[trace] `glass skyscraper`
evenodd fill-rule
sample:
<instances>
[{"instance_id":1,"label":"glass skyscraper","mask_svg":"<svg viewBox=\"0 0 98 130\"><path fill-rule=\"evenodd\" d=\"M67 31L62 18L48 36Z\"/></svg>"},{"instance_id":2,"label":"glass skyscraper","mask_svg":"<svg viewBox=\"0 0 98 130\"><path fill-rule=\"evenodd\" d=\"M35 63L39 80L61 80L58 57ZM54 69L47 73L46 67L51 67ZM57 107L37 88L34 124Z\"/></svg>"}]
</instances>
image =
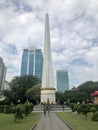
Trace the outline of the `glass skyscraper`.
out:
<instances>
[{"instance_id":1,"label":"glass skyscraper","mask_svg":"<svg viewBox=\"0 0 98 130\"><path fill-rule=\"evenodd\" d=\"M5 81L6 71L5 63L4 65L3 60L0 56L0 90L3 90L5 85Z\"/></svg>"},{"instance_id":2,"label":"glass skyscraper","mask_svg":"<svg viewBox=\"0 0 98 130\"><path fill-rule=\"evenodd\" d=\"M64 70L58 70L57 73L57 91L64 92L65 90L69 90L69 82L68 71Z\"/></svg>"},{"instance_id":3,"label":"glass skyscraper","mask_svg":"<svg viewBox=\"0 0 98 130\"><path fill-rule=\"evenodd\" d=\"M23 52L22 56L21 71L21 76L26 75L30 75L37 76L40 80L41 82L42 80L42 72L43 62L43 58L41 49L36 49L35 47L31 47L27 49L24 49Z\"/></svg>"}]
</instances>

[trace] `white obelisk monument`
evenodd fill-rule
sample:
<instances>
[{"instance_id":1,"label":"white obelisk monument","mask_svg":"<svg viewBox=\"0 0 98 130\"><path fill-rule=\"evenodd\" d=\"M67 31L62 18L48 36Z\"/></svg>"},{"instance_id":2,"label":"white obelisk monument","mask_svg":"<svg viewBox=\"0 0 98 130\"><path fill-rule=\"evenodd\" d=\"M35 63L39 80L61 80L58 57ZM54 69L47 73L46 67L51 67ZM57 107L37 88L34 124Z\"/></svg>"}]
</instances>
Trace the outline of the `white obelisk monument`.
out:
<instances>
[{"instance_id":1,"label":"white obelisk monument","mask_svg":"<svg viewBox=\"0 0 98 130\"><path fill-rule=\"evenodd\" d=\"M48 14L46 14L45 19L45 32L44 36L45 34L44 39L45 37L44 42L44 49L43 64L43 68L42 81L41 96L41 103L45 103L49 102L54 104L55 102L55 91L53 77L52 65L51 50L50 35L49 22L49 18Z\"/></svg>"}]
</instances>

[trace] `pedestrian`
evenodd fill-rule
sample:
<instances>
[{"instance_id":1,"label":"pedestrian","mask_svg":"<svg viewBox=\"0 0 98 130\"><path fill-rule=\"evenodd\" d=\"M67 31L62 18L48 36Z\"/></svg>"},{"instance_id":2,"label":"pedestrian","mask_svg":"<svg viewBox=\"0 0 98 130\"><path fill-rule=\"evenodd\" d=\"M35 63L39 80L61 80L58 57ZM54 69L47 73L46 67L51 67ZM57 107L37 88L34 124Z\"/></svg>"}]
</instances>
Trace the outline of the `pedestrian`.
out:
<instances>
[{"instance_id":1,"label":"pedestrian","mask_svg":"<svg viewBox=\"0 0 98 130\"><path fill-rule=\"evenodd\" d=\"M63 110L64 112L64 107L65 107L63 102Z\"/></svg>"},{"instance_id":2,"label":"pedestrian","mask_svg":"<svg viewBox=\"0 0 98 130\"><path fill-rule=\"evenodd\" d=\"M50 115L50 110L51 108L50 103L47 103L46 108L48 112L49 117Z\"/></svg>"},{"instance_id":3,"label":"pedestrian","mask_svg":"<svg viewBox=\"0 0 98 130\"><path fill-rule=\"evenodd\" d=\"M44 116L46 116L46 102L43 107L45 108L43 108L44 112Z\"/></svg>"}]
</instances>

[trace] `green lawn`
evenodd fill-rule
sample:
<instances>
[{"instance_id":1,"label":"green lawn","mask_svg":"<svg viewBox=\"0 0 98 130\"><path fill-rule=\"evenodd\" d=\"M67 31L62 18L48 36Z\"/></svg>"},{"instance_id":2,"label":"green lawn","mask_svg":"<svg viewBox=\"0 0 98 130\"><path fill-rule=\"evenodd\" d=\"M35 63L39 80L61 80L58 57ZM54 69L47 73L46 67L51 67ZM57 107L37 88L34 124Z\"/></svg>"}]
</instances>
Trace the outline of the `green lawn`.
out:
<instances>
[{"instance_id":1,"label":"green lawn","mask_svg":"<svg viewBox=\"0 0 98 130\"><path fill-rule=\"evenodd\" d=\"M39 113L34 113L28 116L23 118L24 119L18 119L15 123L14 120L14 116L11 114L1 114L0 112L0 130L30 130L30 129L33 125L40 117L41 114Z\"/></svg>"},{"instance_id":2,"label":"green lawn","mask_svg":"<svg viewBox=\"0 0 98 130\"><path fill-rule=\"evenodd\" d=\"M91 115L89 113L88 117L84 117L86 116L80 114L80 115L75 113L69 112L63 112L65 113L59 112L61 113L56 113L58 116L69 124L71 125L74 130L98 130L98 122L95 122L91 121L91 117L90 119Z\"/></svg>"}]
</instances>

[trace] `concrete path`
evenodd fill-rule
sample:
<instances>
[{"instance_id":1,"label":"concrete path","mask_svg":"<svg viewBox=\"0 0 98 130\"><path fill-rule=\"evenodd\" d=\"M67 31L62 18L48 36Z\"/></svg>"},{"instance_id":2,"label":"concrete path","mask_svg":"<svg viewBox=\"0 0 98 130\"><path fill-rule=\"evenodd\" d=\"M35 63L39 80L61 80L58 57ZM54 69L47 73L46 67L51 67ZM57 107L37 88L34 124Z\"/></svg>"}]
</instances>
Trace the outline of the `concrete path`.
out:
<instances>
[{"instance_id":1,"label":"concrete path","mask_svg":"<svg viewBox=\"0 0 98 130\"><path fill-rule=\"evenodd\" d=\"M46 115L45 117L43 113L41 117L41 118L36 126L33 130L71 130L66 124L57 117L54 113L50 113L50 116Z\"/></svg>"}]
</instances>

